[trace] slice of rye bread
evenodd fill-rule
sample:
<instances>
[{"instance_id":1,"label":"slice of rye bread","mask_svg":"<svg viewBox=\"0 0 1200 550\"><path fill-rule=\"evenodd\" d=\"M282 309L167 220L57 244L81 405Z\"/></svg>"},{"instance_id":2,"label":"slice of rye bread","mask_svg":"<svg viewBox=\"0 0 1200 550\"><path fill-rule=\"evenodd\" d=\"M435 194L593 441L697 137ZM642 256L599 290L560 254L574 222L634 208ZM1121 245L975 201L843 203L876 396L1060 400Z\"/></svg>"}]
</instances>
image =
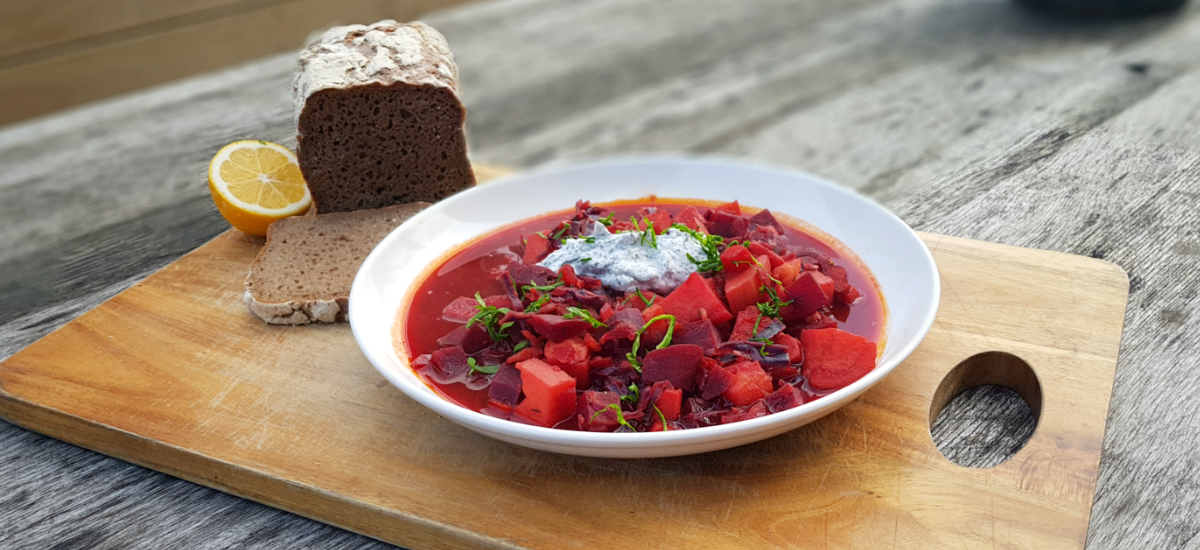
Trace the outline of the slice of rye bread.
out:
<instances>
[{"instance_id":1,"label":"slice of rye bread","mask_svg":"<svg viewBox=\"0 0 1200 550\"><path fill-rule=\"evenodd\" d=\"M458 95L458 71L445 39L434 29L420 22L400 24L387 19L369 26L355 25L332 28L300 54L300 66L293 82L299 165L320 213L353 211L421 201L434 202L474 185L475 179L468 157L464 130L466 113Z\"/></svg>"},{"instance_id":2,"label":"slice of rye bread","mask_svg":"<svg viewBox=\"0 0 1200 550\"><path fill-rule=\"evenodd\" d=\"M392 230L424 208L429 207L429 203L415 203L370 210L285 218L270 225L266 243L252 263L245 284L244 300L250 311L268 323L297 325L318 322L330 323L347 321L349 292L355 275L368 254Z\"/></svg>"}]
</instances>

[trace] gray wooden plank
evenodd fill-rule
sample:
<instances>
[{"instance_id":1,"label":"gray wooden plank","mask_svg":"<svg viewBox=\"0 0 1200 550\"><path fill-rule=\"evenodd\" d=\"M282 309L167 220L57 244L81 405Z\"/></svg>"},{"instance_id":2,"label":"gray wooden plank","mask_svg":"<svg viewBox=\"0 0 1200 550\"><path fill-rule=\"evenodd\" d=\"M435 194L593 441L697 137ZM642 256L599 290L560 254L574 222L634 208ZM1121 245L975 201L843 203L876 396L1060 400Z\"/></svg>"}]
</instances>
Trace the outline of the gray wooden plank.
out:
<instances>
[{"instance_id":1,"label":"gray wooden plank","mask_svg":"<svg viewBox=\"0 0 1200 550\"><path fill-rule=\"evenodd\" d=\"M1200 304L1200 277L1195 268L1200 252L1200 216L1195 207L1200 191L1200 136L1182 130L1200 114L1200 71L1193 71L1161 87L1157 92L1088 133L1069 142L1040 162L1002 179L985 192L946 201L960 191L943 185L936 199L917 207L918 196L896 206L901 213L919 208L928 219L927 228L976 238L1101 257L1125 267L1131 275L1131 295L1107 430L1100 478L1089 531L1091 548L1179 548L1197 535L1200 486L1193 469L1194 449L1200 440L1200 385L1193 374L1200 368L1200 325L1193 319Z\"/></svg>"},{"instance_id":2,"label":"gray wooden plank","mask_svg":"<svg viewBox=\"0 0 1200 550\"><path fill-rule=\"evenodd\" d=\"M5 464L0 503L0 548L13 549L159 550L167 547L211 550L231 548L254 549L292 548L369 549L396 548L328 525L299 518L271 508L85 450L0 422L0 460Z\"/></svg>"},{"instance_id":3,"label":"gray wooden plank","mask_svg":"<svg viewBox=\"0 0 1200 550\"><path fill-rule=\"evenodd\" d=\"M663 151L686 151L752 157L821 174L876 197L919 229L1103 257L1131 271L1131 301L1089 542L1089 548L1200 546L1197 492L1188 450L1200 442L1195 416L1196 312L1200 234L1193 205L1200 196L1198 158L1200 7L1195 2L1180 14L1129 22L1075 22L1034 15L1003 0L786 1L748 0L568 2L514 0L474 4L426 18L447 35L462 69L474 158L526 166L593 156ZM0 131L0 358L12 353L224 229L203 186L205 165L218 147L237 138L271 139L292 146L289 54ZM129 465L0 423L0 547L385 547L379 543ZM984 422L962 421L976 412L1020 414L996 392L979 392L984 407L954 412L961 422L943 429L946 436L994 437L995 445L972 459L987 463L1017 434L994 434Z\"/></svg>"}]
</instances>

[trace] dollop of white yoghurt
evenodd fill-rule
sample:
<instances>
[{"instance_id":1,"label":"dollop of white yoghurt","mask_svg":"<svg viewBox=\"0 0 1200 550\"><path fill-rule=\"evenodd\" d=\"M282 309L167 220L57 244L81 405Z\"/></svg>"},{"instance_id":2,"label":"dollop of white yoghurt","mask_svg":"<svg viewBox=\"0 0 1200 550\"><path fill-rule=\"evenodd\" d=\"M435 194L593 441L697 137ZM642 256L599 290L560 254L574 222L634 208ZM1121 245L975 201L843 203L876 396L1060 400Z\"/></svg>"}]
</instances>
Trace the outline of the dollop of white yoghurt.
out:
<instances>
[{"instance_id":1,"label":"dollop of white yoghurt","mask_svg":"<svg viewBox=\"0 0 1200 550\"><path fill-rule=\"evenodd\" d=\"M590 236L593 243L583 238L565 240L561 248L549 255L537 265L556 271L566 264L572 265L576 274L600 279L605 287L620 291L649 290L664 296L681 285L697 267L687 258L689 254L699 262L708 258L698 242L688 234L673 228L657 236L657 247L642 243L642 233L638 231L611 233L601 224L595 223Z\"/></svg>"}]
</instances>

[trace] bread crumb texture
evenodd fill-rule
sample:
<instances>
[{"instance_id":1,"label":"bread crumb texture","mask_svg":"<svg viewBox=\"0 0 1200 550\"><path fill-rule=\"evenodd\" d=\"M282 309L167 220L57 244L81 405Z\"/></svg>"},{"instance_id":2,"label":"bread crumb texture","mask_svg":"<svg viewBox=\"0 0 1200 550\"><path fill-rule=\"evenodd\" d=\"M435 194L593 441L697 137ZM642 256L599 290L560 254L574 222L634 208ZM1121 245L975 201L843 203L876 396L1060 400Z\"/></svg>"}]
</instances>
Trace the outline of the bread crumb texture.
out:
<instances>
[{"instance_id":1,"label":"bread crumb texture","mask_svg":"<svg viewBox=\"0 0 1200 550\"><path fill-rule=\"evenodd\" d=\"M381 209L288 218L273 223L268 230L267 241L251 266L245 284L244 302L252 313L270 324L289 324L330 323L347 321L348 299L353 280L366 257L386 235L430 204L414 203Z\"/></svg>"}]
</instances>

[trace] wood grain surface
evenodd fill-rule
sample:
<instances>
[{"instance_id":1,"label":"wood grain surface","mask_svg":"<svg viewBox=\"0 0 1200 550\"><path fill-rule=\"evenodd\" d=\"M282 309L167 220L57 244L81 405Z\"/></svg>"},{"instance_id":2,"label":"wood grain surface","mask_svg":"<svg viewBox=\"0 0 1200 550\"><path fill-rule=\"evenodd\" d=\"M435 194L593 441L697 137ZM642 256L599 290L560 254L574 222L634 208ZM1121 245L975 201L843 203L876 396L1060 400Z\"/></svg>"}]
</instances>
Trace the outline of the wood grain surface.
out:
<instances>
[{"instance_id":1,"label":"wood grain surface","mask_svg":"<svg viewBox=\"0 0 1200 550\"><path fill-rule=\"evenodd\" d=\"M75 0L0 0L0 121L2 125L200 73L299 48L309 34L335 24L370 22L388 18L403 20L415 18L428 11L456 4L465 0Z\"/></svg>"},{"instance_id":2,"label":"wood grain surface","mask_svg":"<svg viewBox=\"0 0 1200 550\"><path fill-rule=\"evenodd\" d=\"M1004 0L622 0L602 3L510 0L467 6L425 18L447 35L462 70L472 153L476 159L530 166L600 155L683 151L754 158L807 170L870 195L919 230L1104 258L1130 273L1130 298L1088 540L1089 549L1200 548L1200 483L1191 464L1200 440L1200 322L1200 278L1194 269L1200 254L1200 96L1200 5L1193 1L1178 13L1138 20L1080 21L1043 17ZM204 188L204 169L217 148L236 139L268 139L294 145L289 91L293 56L284 55L0 131L0 325L0 357L13 353L225 230ZM84 548L382 548L386 545L76 448L0 422L0 546ZM948 455L990 432L987 424L952 404L963 424L950 432L963 436Z\"/></svg>"},{"instance_id":3,"label":"wood grain surface","mask_svg":"<svg viewBox=\"0 0 1200 550\"><path fill-rule=\"evenodd\" d=\"M550 454L494 441L442 419L392 387L359 352L348 325L293 327L269 326L249 313L241 300L245 275L262 242L232 229L0 364L0 416L31 429L151 468L412 548L533 548L590 547L602 540L615 547L810 548L823 545L869 549L889 540L894 548L997 548L1083 549L1129 286L1125 272L1107 261L926 234L945 289L933 330L903 366L861 398L816 422L761 443L703 455L655 460L591 459ZM1039 416L1037 432L1013 458L990 469L965 469L942 458L929 435L932 418L950 396L977 384L1015 379L1024 372L1031 382L1004 384L1022 390Z\"/></svg>"}]
</instances>

